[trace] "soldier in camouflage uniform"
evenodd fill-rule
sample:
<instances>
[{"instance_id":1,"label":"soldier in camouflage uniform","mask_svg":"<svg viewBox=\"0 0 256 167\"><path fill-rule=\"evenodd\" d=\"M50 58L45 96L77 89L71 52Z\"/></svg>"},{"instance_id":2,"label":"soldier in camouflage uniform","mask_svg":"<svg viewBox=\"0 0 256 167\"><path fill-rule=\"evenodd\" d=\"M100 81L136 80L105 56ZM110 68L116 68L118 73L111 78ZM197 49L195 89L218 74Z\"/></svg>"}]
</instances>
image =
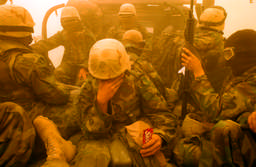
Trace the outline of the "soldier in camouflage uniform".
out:
<instances>
[{"instance_id":1,"label":"soldier in camouflage uniform","mask_svg":"<svg viewBox=\"0 0 256 167\"><path fill-rule=\"evenodd\" d=\"M65 49L63 57L60 66L56 68L55 73L56 78L60 81L66 84L75 85L78 79L85 79L88 72L87 66L88 62L88 58L89 50L95 41L95 37L90 30L82 26L80 17L78 12L76 8L69 6L71 7L66 7L62 10L61 17L61 23L64 30L57 33L48 39L39 41L31 45L34 51L42 54L59 46L63 45Z\"/></svg>"},{"instance_id":2,"label":"soldier in camouflage uniform","mask_svg":"<svg viewBox=\"0 0 256 167\"><path fill-rule=\"evenodd\" d=\"M151 37L150 36L146 29L141 25L140 25L136 19L136 10L134 5L129 3L125 3L120 6L120 9L118 15L119 20L119 24L114 26L109 29L106 35L107 38L113 38L119 40L121 40L123 35L125 31L132 29L136 30L142 33L143 37L143 39L147 40Z\"/></svg>"},{"instance_id":3,"label":"soldier in camouflage uniform","mask_svg":"<svg viewBox=\"0 0 256 167\"><path fill-rule=\"evenodd\" d=\"M155 69L154 68L150 63L142 59L141 56L145 43L145 42L142 35L139 31L135 30L129 30L124 33L122 40L123 45L124 45L132 63L137 63L140 67L155 85L156 87L164 98L166 98L166 90L162 80Z\"/></svg>"},{"instance_id":4,"label":"soldier in camouflage uniform","mask_svg":"<svg viewBox=\"0 0 256 167\"><path fill-rule=\"evenodd\" d=\"M224 57L224 43L221 31L222 31L224 27L224 23L226 16L225 10L220 7L213 7L205 10L201 17L195 33L194 41L192 48L200 54L197 55L201 61L202 60L203 67L206 73L215 89L215 91L220 92L220 89L223 84L226 75L222 76L226 68L223 63ZM180 139L176 146L174 150L174 154L175 160L179 165L186 166L198 166L202 159L208 161L209 159L205 158L201 158L202 153L201 144L205 142L211 143L211 140L208 140L204 135L210 131L216 122L212 121L212 119L208 118L201 109L198 101L196 101L190 94L188 97L188 104L186 116L184 120L180 120L181 124L181 132ZM183 81L184 77L181 77L173 83L172 88L169 92L168 97L168 103L170 107L173 107L173 112L180 118L182 114L181 106L183 91ZM221 122L220 124L216 125L220 129L222 130L229 126L230 122L226 123ZM193 93L189 87L189 94ZM193 80L195 76L191 76L190 79ZM178 52L182 54L182 50ZM215 162L216 158L212 161ZM221 74L220 71L224 71Z\"/></svg>"},{"instance_id":5,"label":"soldier in camouflage uniform","mask_svg":"<svg viewBox=\"0 0 256 167\"><path fill-rule=\"evenodd\" d=\"M152 63L156 70L157 70L163 81L165 86L166 87L170 88L173 82L177 79L178 75L177 73L178 71L181 67L180 62L180 58L181 48L184 44L185 43L184 36L184 32L182 31L174 30L173 26L168 26L162 31L160 36L158 40L153 44L154 48L154 53L153 51L154 56L152 56Z\"/></svg>"},{"instance_id":6,"label":"soldier in camouflage uniform","mask_svg":"<svg viewBox=\"0 0 256 167\"><path fill-rule=\"evenodd\" d=\"M215 162L215 166L221 166L225 164L240 166L255 166L255 147L256 149L255 141L250 136L249 128L252 128L253 132L255 132L252 125L252 112L255 111L255 102L256 93L255 88L256 84L255 79L256 74L255 72L256 58L255 56L256 52L255 48L256 42L256 32L253 30L240 30L231 35L227 40L225 45L231 52L225 56L231 69L232 69L233 77L229 84L225 86L223 93L220 95L214 90L206 76L199 59L188 50L186 50L186 54L183 54L183 64L192 71L196 79L193 81L192 86L193 96L199 104L201 109L210 121L214 123L220 121L220 123L214 127L211 133L211 137L213 144L208 146L208 148L215 152L207 151L203 151L205 157L208 158L208 162L204 162L206 167L207 165L211 165L213 158L218 158L219 160ZM219 120L231 120L236 122L229 123L232 121L228 122L229 126L222 130L218 129L227 124ZM244 133L240 132L242 127Z\"/></svg>"},{"instance_id":7,"label":"soldier in camouflage uniform","mask_svg":"<svg viewBox=\"0 0 256 167\"><path fill-rule=\"evenodd\" d=\"M12 147L5 148L6 145L2 145L3 153L6 148L8 152L11 151L17 152L17 154L3 154L4 156L1 163L9 163L6 161L10 160L10 164L14 162L14 159L6 159L12 156L22 163L26 162L30 154L33 143L34 131L31 127L32 120L39 120L35 122L40 122L44 118L36 116L41 114L54 119L60 126L68 125L68 121L62 119L65 114L65 104L69 103L70 94L70 90L75 88L57 82L54 76L54 68L48 60L43 56L33 52L29 47L32 40L32 35L34 23L32 18L28 11L24 7L9 5L1 5L0 10L1 15L0 22L0 51L1 77L0 100L3 104L3 108L5 108L4 102L12 102L18 105L16 106L11 104L10 107L11 111L16 110L11 114L6 114L5 116L10 118L10 120L5 120L11 122L10 127L13 126L19 128L17 136L17 141L10 139L11 135L15 135L13 131L10 131L6 134L2 134L3 141L7 139L14 141ZM61 159L57 154L62 154L61 145L65 144L69 147L73 147L71 143L67 143L61 136L56 128L51 132L57 134L49 140L48 140L50 136L44 137L44 142L47 149L47 153L51 160L57 159L66 162L66 159ZM26 120L26 114L22 114L24 109L31 120ZM16 142L20 142L18 147L20 147L17 151ZM19 154L27 150L23 157ZM44 126L48 128L48 124L45 120ZM38 130L40 126L33 124ZM39 129L38 134L42 133ZM17 117L17 120L11 121ZM19 158L25 158L20 161ZM58 120L64 121L65 123L59 121ZM18 120L22 121L17 123ZM61 105L58 107L55 105ZM16 157L18 155L21 157Z\"/></svg>"},{"instance_id":8,"label":"soldier in camouflage uniform","mask_svg":"<svg viewBox=\"0 0 256 167\"><path fill-rule=\"evenodd\" d=\"M154 167L167 165L163 154L158 151L168 143L172 144L175 138L175 134L176 118L168 110L167 104L154 85L141 69L136 63L130 65L129 58L123 45L118 41L114 39L104 39L97 42L91 49L89 59L89 71L91 75L82 86L78 107L81 116L80 121L81 129L84 136L78 147L78 153L74 160L74 166L97 166L102 167L111 165L112 166L154 166ZM154 133L151 140L145 144L142 143L143 130L150 127L154 128Z\"/></svg>"},{"instance_id":9,"label":"soldier in camouflage uniform","mask_svg":"<svg viewBox=\"0 0 256 167\"><path fill-rule=\"evenodd\" d=\"M75 7L78 11L80 15L82 23L85 26L95 35L97 41L98 40L103 39L106 33L105 28L105 26L108 26L109 22L109 20L108 19L104 19L104 15L102 10L97 3L87 0L68 0L68 3L67 1L66 6L71 6Z\"/></svg>"},{"instance_id":10,"label":"soldier in camouflage uniform","mask_svg":"<svg viewBox=\"0 0 256 167\"><path fill-rule=\"evenodd\" d=\"M225 9L219 6L215 6L205 10L200 17L194 37L194 41L193 45L199 54L205 71L211 83L215 90L215 91L220 92L223 85L226 79L232 73L229 67L225 66L223 54L224 52L224 40L223 33L225 22L227 15Z\"/></svg>"}]
</instances>

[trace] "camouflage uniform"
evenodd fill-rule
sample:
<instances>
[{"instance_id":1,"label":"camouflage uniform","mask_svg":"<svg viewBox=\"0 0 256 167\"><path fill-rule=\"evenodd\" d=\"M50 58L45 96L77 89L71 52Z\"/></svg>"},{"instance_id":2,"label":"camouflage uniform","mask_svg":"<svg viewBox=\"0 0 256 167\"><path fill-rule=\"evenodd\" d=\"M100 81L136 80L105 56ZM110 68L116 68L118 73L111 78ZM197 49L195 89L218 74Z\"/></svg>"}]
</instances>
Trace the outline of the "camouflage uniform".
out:
<instances>
[{"instance_id":1,"label":"camouflage uniform","mask_svg":"<svg viewBox=\"0 0 256 167\"><path fill-rule=\"evenodd\" d=\"M173 32L173 30L167 27L161 34L160 38L152 45L154 46L153 50L152 63L155 68L158 72L162 79L166 87L170 88L172 84L177 78L177 73L180 68L181 68L180 61L180 57L181 49L184 44L184 40L183 33L179 31Z\"/></svg>"},{"instance_id":2,"label":"camouflage uniform","mask_svg":"<svg viewBox=\"0 0 256 167\"><path fill-rule=\"evenodd\" d=\"M38 54L34 53L30 49L19 43L16 43L12 41L4 40L6 41L1 41L0 50L1 59L0 63L2 68L1 69L2 73L1 78L0 99L1 103L9 101L13 102L22 106L32 120L37 116L41 114L56 122L59 127L66 127L68 123L67 119L72 121L74 117L70 117L69 113L70 114L76 114L72 111L74 107L71 106L75 103L75 94L79 94L76 92L77 87L73 87L59 83L55 78L53 73L54 67L49 65L51 65L49 61L42 56ZM74 89L74 95L70 96L70 91ZM68 117L66 114L63 113L68 113Z\"/></svg>"},{"instance_id":3,"label":"camouflage uniform","mask_svg":"<svg viewBox=\"0 0 256 167\"><path fill-rule=\"evenodd\" d=\"M91 78L85 82L82 88L79 103L79 109L81 117L80 122L82 132L85 138L79 143L78 153L74 161L76 166L86 165L99 166L108 166L111 162L113 166L120 164L131 166L157 166L159 165L154 158L142 158L139 152L140 148L127 133L123 127L133 123L139 120L145 121L154 127L154 133L159 135L163 139L164 143L168 143L172 144L175 139L176 118L169 111L165 101L153 84L136 63L132 64L132 70L125 72L124 81L118 91L109 103L110 113L104 114L99 108L95 99L97 94L98 86L98 80Z\"/></svg>"},{"instance_id":4,"label":"camouflage uniform","mask_svg":"<svg viewBox=\"0 0 256 167\"><path fill-rule=\"evenodd\" d=\"M210 29L201 27L200 29L199 27L195 33L193 45L199 53L201 61L202 61L203 67L211 83L215 90L215 91L220 92L223 85L226 80L231 74L231 70L229 67L225 66L223 62L220 61L224 60L224 40L223 33L220 31Z\"/></svg>"},{"instance_id":5,"label":"camouflage uniform","mask_svg":"<svg viewBox=\"0 0 256 167\"><path fill-rule=\"evenodd\" d=\"M206 76L202 76L197 79L193 82L192 88L194 93L194 97L200 106L200 107L204 113L208 118L208 120L212 120L212 122L216 122L220 120L231 120L235 121L239 123L236 127L243 127L248 130L247 119L249 115L255 108L255 95L256 97L255 84L256 68L253 67L238 77L235 77L230 84L225 87L224 92L221 96L215 92L211 85ZM242 157L245 153L247 154L243 158L245 158L249 166L253 166L255 158L255 153L250 152L250 145L255 142L253 140L249 140L247 134L242 134L237 130L232 130L233 136L231 132L231 139L228 139L227 135L227 129L226 131L226 137L224 134L226 140L225 147L217 145L221 138L224 138L222 132L215 132L218 133L212 136L218 136L219 138L215 137L215 141L217 146L222 153L219 158L220 158L219 165L226 163L232 164L231 163L241 166L245 166ZM228 140L231 144L231 148L227 144ZM222 156L224 153L227 154L229 153L229 156ZM246 145L244 140L248 140ZM253 149L255 149L255 144L253 144ZM233 152L233 155L230 153Z\"/></svg>"},{"instance_id":6,"label":"camouflage uniform","mask_svg":"<svg viewBox=\"0 0 256 167\"><path fill-rule=\"evenodd\" d=\"M30 157L34 143L35 133L32 122L28 117L23 108L18 105L10 102L0 103L0 120L1 128L0 126L1 133L0 142L1 140L0 148L1 152L0 153L0 166L10 167L13 166L25 166Z\"/></svg>"},{"instance_id":7,"label":"camouflage uniform","mask_svg":"<svg viewBox=\"0 0 256 167\"><path fill-rule=\"evenodd\" d=\"M64 30L57 33L48 39L44 40L42 40L30 46L35 50L35 51L42 54L59 46L62 45L64 46L65 50L62 60L61 64L55 71L55 75L58 80L64 83L72 85L75 85L79 71L81 68L85 68L87 71L88 61L88 56L90 48L94 43L95 42L95 38L91 31L84 29L84 30L80 32L76 32L76 36L74 34Z\"/></svg>"},{"instance_id":8,"label":"camouflage uniform","mask_svg":"<svg viewBox=\"0 0 256 167\"><path fill-rule=\"evenodd\" d=\"M253 67L242 75L233 79L224 89L224 93L220 96L215 92L208 80L206 76L202 76L194 81L192 86L194 98L198 101L200 101L199 105L203 110L208 112L207 113L203 112L212 120L216 122L217 121L222 120L229 119L237 121L241 124L247 124L247 117L250 112L253 111L255 102L256 91L255 90L255 84L256 68Z\"/></svg>"},{"instance_id":9,"label":"camouflage uniform","mask_svg":"<svg viewBox=\"0 0 256 167\"><path fill-rule=\"evenodd\" d=\"M166 98L166 89L161 78L160 77L157 72L152 65L152 64L146 61L139 57L141 52L140 50L134 47L130 47L126 46L127 52L130 57L131 62L134 63L138 64L138 65L145 73L154 84L155 86L164 98Z\"/></svg>"},{"instance_id":10,"label":"camouflage uniform","mask_svg":"<svg viewBox=\"0 0 256 167\"><path fill-rule=\"evenodd\" d=\"M230 122L227 123L223 121L219 123L217 122L224 119L214 121L212 118L207 117L200 106L200 101L198 101L191 96L189 96L188 99L187 116L191 117L193 121L198 121L197 123L205 129L202 132L189 121L190 127L194 127L191 129L196 129L188 135L184 134L186 130L185 126L183 120L180 121L184 124L181 124L181 132L182 130L181 138L176 146L177 146L174 150L175 160L179 165L188 166L195 166L202 165L202 161L210 162L209 157L199 158L207 152L216 153L213 148L211 152L210 149L205 149L206 145L210 144L211 145L217 141L207 136L212 136L216 133L222 130L225 130L226 126L230 126ZM222 66L224 64L219 64L219 62L223 57L224 43L222 33L215 30L203 28L198 28L195 33L193 46L199 54L203 67L205 70L210 82L214 87L214 91L220 93L223 85L224 81L228 79L230 74L230 70L228 67ZM173 82L172 89L169 89L167 101L170 108L173 108L173 111L177 117L181 117L181 107L183 90L182 86L184 77L180 76L177 80ZM192 85L190 85L189 94L191 95L196 88ZM211 159L213 163L217 162L218 155L216 159ZM213 130L214 123L216 127L217 131ZM231 126L231 127L237 129L237 126ZM192 75L189 79L193 80ZM228 137L227 133L225 137ZM209 132L212 131L212 134ZM213 165L208 164L209 166Z\"/></svg>"}]
</instances>

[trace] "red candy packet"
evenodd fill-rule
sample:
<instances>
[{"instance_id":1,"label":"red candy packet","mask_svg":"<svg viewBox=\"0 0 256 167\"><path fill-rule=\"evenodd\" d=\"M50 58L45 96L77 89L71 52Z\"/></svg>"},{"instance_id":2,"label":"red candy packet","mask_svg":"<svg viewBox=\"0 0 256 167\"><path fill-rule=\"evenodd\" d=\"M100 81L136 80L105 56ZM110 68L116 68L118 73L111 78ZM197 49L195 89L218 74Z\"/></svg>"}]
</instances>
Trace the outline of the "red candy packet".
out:
<instances>
[{"instance_id":1,"label":"red candy packet","mask_svg":"<svg viewBox=\"0 0 256 167\"><path fill-rule=\"evenodd\" d=\"M153 128L148 128L144 130L143 133L143 144L145 144L151 140L152 138L153 132Z\"/></svg>"}]
</instances>

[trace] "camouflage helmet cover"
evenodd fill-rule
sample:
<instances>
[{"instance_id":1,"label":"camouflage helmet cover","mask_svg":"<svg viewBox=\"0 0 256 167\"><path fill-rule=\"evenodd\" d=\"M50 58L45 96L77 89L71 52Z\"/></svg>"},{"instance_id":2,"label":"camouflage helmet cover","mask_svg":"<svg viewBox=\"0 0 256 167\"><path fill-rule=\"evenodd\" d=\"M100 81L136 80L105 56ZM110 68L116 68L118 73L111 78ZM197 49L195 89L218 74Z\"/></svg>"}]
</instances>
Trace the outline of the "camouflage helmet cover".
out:
<instances>
[{"instance_id":1,"label":"camouflage helmet cover","mask_svg":"<svg viewBox=\"0 0 256 167\"><path fill-rule=\"evenodd\" d=\"M123 35L122 40L128 40L132 42L139 43L139 42L143 42L143 35L141 34L142 33L136 30L130 30L126 31Z\"/></svg>"},{"instance_id":2,"label":"camouflage helmet cover","mask_svg":"<svg viewBox=\"0 0 256 167\"><path fill-rule=\"evenodd\" d=\"M0 8L0 16L1 14L0 21L0 35L4 36L20 38L30 36L33 31L34 22L31 15L30 14L24 7L13 5L1 5Z\"/></svg>"},{"instance_id":3,"label":"camouflage helmet cover","mask_svg":"<svg viewBox=\"0 0 256 167\"><path fill-rule=\"evenodd\" d=\"M124 3L126 4L122 4L120 7L119 13L117 14L122 15L136 15L136 10L134 5L129 3Z\"/></svg>"},{"instance_id":4,"label":"camouflage helmet cover","mask_svg":"<svg viewBox=\"0 0 256 167\"><path fill-rule=\"evenodd\" d=\"M68 19L75 18L79 20L81 20L80 16L77 9L75 7L69 6L67 6L63 8L61 13L61 17L62 21L64 19Z\"/></svg>"},{"instance_id":5,"label":"camouflage helmet cover","mask_svg":"<svg viewBox=\"0 0 256 167\"><path fill-rule=\"evenodd\" d=\"M219 6L213 6L215 7L206 8L200 16L199 21L199 27L207 27L221 31L225 30L224 29L224 25L227 14L224 8L223 8Z\"/></svg>"},{"instance_id":6,"label":"camouflage helmet cover","mask_svg":"<svg viewBox=\"0 0 256 167\"><path fill-rule=\"evenodd\" d=\"M111 79L116 77L120 75L126 71L126 70L130 70L130 64L129 57L122 43L117 40L113 39L103 39L98 41L92 46L92 47L89 54L89 65L88 69L91 75L98 79Z\"/></svg>"}]
</instances>

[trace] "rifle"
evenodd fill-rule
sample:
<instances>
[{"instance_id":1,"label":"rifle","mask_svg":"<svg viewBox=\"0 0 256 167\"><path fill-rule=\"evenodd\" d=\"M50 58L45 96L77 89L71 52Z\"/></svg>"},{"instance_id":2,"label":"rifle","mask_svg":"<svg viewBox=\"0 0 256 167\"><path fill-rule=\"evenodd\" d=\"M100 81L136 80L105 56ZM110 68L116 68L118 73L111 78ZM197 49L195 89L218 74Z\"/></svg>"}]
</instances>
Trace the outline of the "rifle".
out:
<instances>
[{"instance_id":1,"label":"rifle","mask_svg":"<svg viewBox=\"0 0 256 167\"><path fill-rule=\"evenodd\" d=\"M194 27L194 21L193 12L194 0L191 0L190 7L189 16L186 23L185 38L186 40L189 44L191 46L193 45ZM181 120L184 120L185 116L187 112L187 104L189 92L190 77L190 73L188 69L185 69L185 77L183 83L183 87L184 91L182 97L183 95L182 107Z\"/></svg>"}]
</instances>

